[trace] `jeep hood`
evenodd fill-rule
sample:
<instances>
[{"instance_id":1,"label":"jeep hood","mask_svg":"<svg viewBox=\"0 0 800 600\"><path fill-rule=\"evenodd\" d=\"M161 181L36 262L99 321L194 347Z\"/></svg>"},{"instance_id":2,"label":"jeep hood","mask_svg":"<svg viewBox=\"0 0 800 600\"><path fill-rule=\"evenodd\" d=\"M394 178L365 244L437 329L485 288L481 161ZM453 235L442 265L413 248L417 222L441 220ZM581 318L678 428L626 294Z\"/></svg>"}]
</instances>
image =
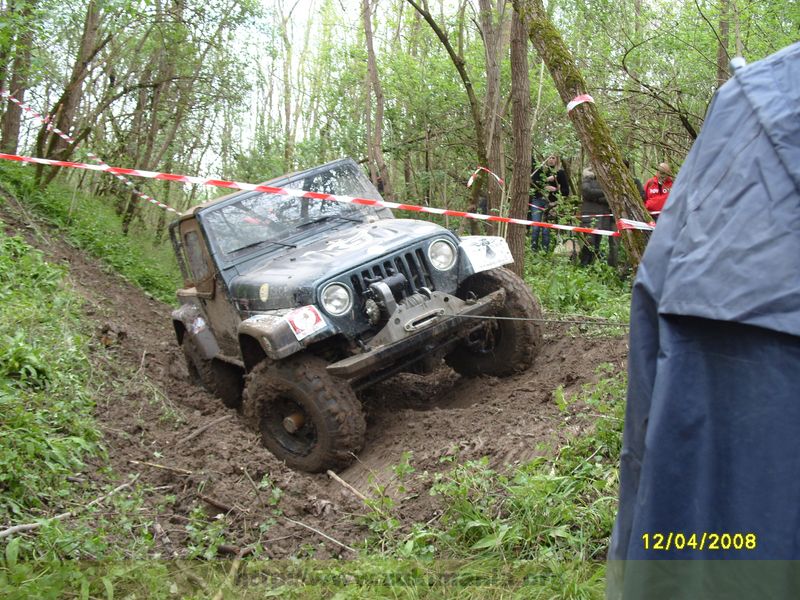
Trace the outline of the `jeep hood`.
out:
<instances>
[{"instance_id":1,"label":"jeep hood","mask_svg":"<svg viewBox=\"0 0 800 600\"><path fill-rule=\"evenodd\" d=\"M241 307L249 311L288 308L312 302L314 291L319 283L360 265L375 262L382 256L440 233L451 238L450 232L435 224L415 220L399 219L381 219L372 223L361 223L354 225L348 222L317 232L299 240L290 240L297 248L286 248L253 258L238 264L236 268L239 274L233 277L230 283L231 294Z\"/></svg>"}]
</instances>

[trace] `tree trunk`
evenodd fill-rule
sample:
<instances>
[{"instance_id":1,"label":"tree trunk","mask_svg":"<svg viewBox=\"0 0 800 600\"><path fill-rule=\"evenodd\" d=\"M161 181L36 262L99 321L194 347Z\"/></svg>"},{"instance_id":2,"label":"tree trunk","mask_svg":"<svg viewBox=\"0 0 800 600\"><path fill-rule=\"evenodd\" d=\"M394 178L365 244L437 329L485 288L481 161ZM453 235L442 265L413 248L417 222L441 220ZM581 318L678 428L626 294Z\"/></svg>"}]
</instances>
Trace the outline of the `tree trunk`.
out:
<instances>
[{"instance_id":1,"label":"tree trunk","mask_svg":"<svg viewBox=\"0 0 800 600\"><path fill-rule=\"evenodd\" d=\"M469 101L475 132L475 145L477 162L481 167L488 164L485 138L484 125L481 114L481 109L470 78L466 70L465 62L461 55L457 54L453 48L446 33L441 29L428 10L415 0L407 0L424 19L429 25L445 48L460 77ZM468 212L476 212L479 198L483 187L483 183L486 178L485 173L475 179L468 207ZM479 232L477 220L470 220L469 224L471 233L475 234Z\"/></svg>"},{"instance_id":2,"label":"tree trunk","mask_svg":"<svg viewBox=\"0 0 800 600\"><path fill-rule=\"evenodd\" d=\"M292 127L292 77L293 55L292 44L289 35L288 28L292 13L299 3L297 0L287 14L282 16L280 34L285 53L283 71L283 114L284 122L284 172L292 171L294 160L295 132Z\"/></svg>"},{"instance_id":3,"label":"tree trunk","mask_svg":"<svg viewBox=\"0 0 800 600\"><path fill-rule=\"evenodd\" d=\"M368 61L368 77L369 85L375 97L375 117L372 138L368 140L368 151L372 164L382 183L379 188L386 199L392 200L394 196L391 186L388 169L384 159L382 147L382 135L384 115L384 95L378 72L376 58L373 45L373 36L370 0L362 0L362 13L366 42ZM371 103L368 101L367 110L371 115L372 110ZM377 178L373 178L373 183L378 184Z\"/></svg>"},{"instance_id":4,"label":"tree trunk","mask_svg":"<svg viewBox=\"0 0 800 600\"><path fill-rule=\"evenodd\" d=\"M484 106L483 120L486 130L486 143L488 163L486 166L499 176L504 178L502 154L502 133L500 113L500 78L499 55L501 51L501 34L503 23L505 0L498 0L497 15L497 23L494 22L493 14L495 11L490 0L480 0L480 23L484 44L486 63L486 96ZM487 179L487 186L486 195L488 199L488 214L499 214L503 191L493 180Z\"/></svg>"},{"instance_id":5,"label":"tree trunk","mask_svg":"<svg viewBox=\"0 0 800 600\"><path fill-rule=\"evenodd\" d=\"M531 108L527 37L526 26L522 21L518 12L513 11L512 17L510 51L512 112L513 147L514 165L510 188L510 217L526 219L528 210L530 181L530 160L532 147L531 136ZM512 269L518 275L523 276L526 243L528 231L527 227L509 224L508 241L514 261Z\"/></svg>"},{"instance_id":6,"label":"tree trunk","mask_svg":"<svg viewBox=\"0 0 800 600\"><path fill-rule=\"evenodd\" d=\"M626 218L639 221L650 221L630 172L624 164L623 159L611 136L608 126L593 103L584 102L569 112L569 116L583 145L588 152L593 169L609 203L615 218ZM514 6L528 24L529 38L547 67L562 100L566 104L578 96L587 93L587 87L571 53L545 11L542 0L513 0ZM622 237L628 256L634 267L638 266L646 246L646 235L640 230L625 230Z\"/></svg>"},{"instance_id":7,"label":"tree trunk","mask_svg":"<svg viewBox=\"0 0 800 600\"><path fill-rule=\"evenodd\" d=\"M100 48L96 45L100 19L100 10L95 0L90 0L87 7L82 36L70 78L61 97L56 105L55 113L56 117L55 127L66 133L72 130L76 111L83 94L83 84L90 71L89 63ZM43 156L50 159L65 160L69 157L74 146L69 144L59 136L52 132L46 132L45 137L47 147ZM58 174L58 168L50 168L47 174L42 178L42 169L37 169L37 178L41 186L45 186ZM108 38L101 45L107 44Z\"/></svg>"},{"instance_id":8,"label":"tree trunk","mask_svg":"<svg viewBox=\"0 0 800 600\"><path fill-rule=\"evenodd\" d=\"M28 83L33 37L33 27L30 23L18 36L15 44L11 78L9 84L9 92L23 103ZM0 138L0 147L4 153L17 154L22 110L17 104L8 101L5 113L3 114ZM33 10L34 2L23 2L19 17L22 21L27 21Z\"/></svg>"},{"instance_id":9,"label":"tree trunk","mask_svg":"<svg viewBox=\"0 0 800 600\"><path fill-rule=\"evenodd\" d=\"M729 35L729 0L720 0L719 8L720 12L719 21L719 28L717 54L717 73L716 77L717 83L717 87L721 87L726 82L729 77L728 64L730 60L728 51Z\"/></svg>"}]
</instances>

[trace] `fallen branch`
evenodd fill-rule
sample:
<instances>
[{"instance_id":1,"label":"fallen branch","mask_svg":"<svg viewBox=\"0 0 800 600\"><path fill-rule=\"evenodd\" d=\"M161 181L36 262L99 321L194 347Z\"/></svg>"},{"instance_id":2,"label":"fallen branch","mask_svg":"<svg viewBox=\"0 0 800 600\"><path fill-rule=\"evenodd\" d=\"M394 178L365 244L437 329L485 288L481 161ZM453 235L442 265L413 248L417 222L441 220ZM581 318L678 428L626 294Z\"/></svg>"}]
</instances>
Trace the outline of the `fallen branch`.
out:
<instances>
[{"instance_id":1,"label":"fallen branch","mask_svg":"<svg viewBox=\"0 0 800 600\"><path fill-rule=\"evenodd\" d=\"M237 555L244 557L254 552L254 548L249 546L247 547L242 547L226 544L220 544L217 549L219 553Z\"/></svg>"},{"instance_id":2,"label":"fallen branch","mask_svg":"<svg viewBox=\"0 0 800 600\"><path fill-rule=\"evenodd\" d=\"M255 482L252 478L249 473L245 467L241 467L241 470L244 474L250 483L256 493L257 496L260 495L260 490Z\"/></svg>"},{"instance_id":3,"label":"fallen branch","mask_svg":"<svg viewBox=\"0 0 800 600\"><path fill-rule=\"evenodd\" d=\"M174 447L177 447L183 444L188 442L197 437L210 428L219 423L229 419L233 416L229 414L223 416L208 423L202 426L184 438L180 440L176 443Z\"/></svg>"},{"instance_id":4,"label":"fallen branch","mask_svg":"<svg viewBox=\"0 0 800 600\"><path fill-rule=\"evenodd\" d=\"M353 548L310 526L303 523L284 516L286 520L296 525L298 525L315 533L335 544L345 549L357 554L357 551Z\"/></svg>"},{"instance_id":5,"label":"fallen branch","mask_svg":"<svg viewBox=\"0 0 800 600\"><path fill-rule=\"evenodd\" d=\"M75 515L80 512L100 503L121 490L130 486L141 476L138 473L133 479L115 488L106 494L79 508L38 522L18 525L10 527L4 530L0 531L0 539L7 537L7 536L36 529L48 522L62 520Z\"/></svg>"},{"instance_id":6,"label":"fallen branch","mask_svg":"<svg viewBox=\"0 0 800 600\"><path fill-rule=\"evenodd\" d=\"M169 471L181 474L188 475L193 475L194 472L185 469L143 461L129 460L129 464L145 466Z\"/></svg>"},{"instance_id":7,"label":"fallen branch","mask_svg":"<svg viewBox=\"0 0 800 600\"><path fill-rule=\"evenodd\" d=\"M247 510L226 504L221 501L217 500L213 498L200 493L196 493L197 497L209 504L224 511L228 513L232 512L247 513Z\"/></svg>"},{"instance_id":8,"label":"fallen branch","mask_svg":"<svg viewBox=\"0 0 800 600\"><path fill-rule=\"evenodd\" d=\"M370 499L358 490L348 483L342 479L335 473L331 470L327 470L326 473L329 477L344 487L360 499L366 503L369 503Z\"/></svg>"},{"instance_id":9,"label":"fallen branch","mask_svg":"<svg viewBox=\"0 0 800 600\"><path fill-rule=\"evenodd\" d=\"M337 474L330 470L327 470L327 475L335 481L344 487L364 502L367 507L368 508L375 511L379 514L384 517L388 516L373 499L368 497L355 488L350 484L340 478Z\"/></svg>"}]
</instances>

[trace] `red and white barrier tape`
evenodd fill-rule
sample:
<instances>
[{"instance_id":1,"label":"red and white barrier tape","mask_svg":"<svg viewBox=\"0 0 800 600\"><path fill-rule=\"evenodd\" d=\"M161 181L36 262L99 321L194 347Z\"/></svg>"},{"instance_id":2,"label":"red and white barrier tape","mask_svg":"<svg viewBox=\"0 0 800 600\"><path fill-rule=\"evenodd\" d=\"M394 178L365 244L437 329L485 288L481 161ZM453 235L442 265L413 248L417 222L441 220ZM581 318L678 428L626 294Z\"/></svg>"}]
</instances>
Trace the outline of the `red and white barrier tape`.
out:
<instances>
[{"instance_id":1,"label":"red and white barrier tape","mask_svg":"<svg viewBox=\"0 0 800 600\"><path fill-rule=\"evenodd\" d=\"M620 218L617 222L617 226L620 231L625 230L630 230L634 229L641 230L652 231L655 227L655 221L653 221L646 223L639 221L629 220L631 219Z\"/></svg>"},{"instance_id":2,"label":"red and white barrier tape","mask_svg":"<svg viewBox=\"0 0 800 600\"><path fill-rule=\"evenodd\" d=\"M73 144L76 143L75 138L65 133L50 123L50 116L43 116L5 90L0 90L0 96L4 97L18 106L40 122L57 135L69 143ZM161 208L179 215L179 211L137 190L134 183L129 179L117 173L111 173L118 179L131 189L132 193L141 199L145 200ZM102 166L109 167L106 163L96 155L90 151L85 149L87 156Z\"/></svg>"},{"instance_id":3,"label":"red and white barrier tape","mask_svg":"<svg viewBox=\"0 0 800 600\"><path fill-rule=\"evenodd\" d=\"M476 168L476 169L470 177L466 185L467 188L471 187L480 171L483 171L493 176L501 187L504 187L504 180L497 175L489 169L485 167L480 166Z\"/></svg>"},{"instance_id":4,"label":"red and white barrier tape","mask_svg":"<svg viewBox=\"0 0 800 600\"><path fill-rule=\"evenodd\" d=\"M26 163L32 163L105 172L117 175L125 175L214 187L262 192L272 194L331 201L400 210L458 217L484 221L508 223L526 226L532 226L606 236L619 236L620 232L549 223L520 219L398 203L388 201L337 195L293 189L280 188L261 184L254 184L217 179L107 166L55 160L0 153L0 159ZM649 224L624 219L626 225L620 229L651 228Z\"/></svg>"},{"instance_id":5,"label":"red and white barrier tape","mask_svg":"<svg viewBox=\"0 0 800 600\"><path fill-rule=\"evenodd\" d=\"M584 103L595 103L594 99L588 94L582 94L577 96L572 100L568 103L566 107L567 113L571 112L574 108Z\"/></svg>"},{"instance_id":6,"label":"red and white barrier tape","mask_svg":"<svg viewBox=\"0 0 800 600\"><path fill-rule=\"evenodd\" d=\"M617 225L619 230L633 229L648 230L653 230L655 226L655 220L648 223L623 218L618 220ZM613 213L609 213L605 214L587 214L577 215L578 218L614 217ZM546 210L544 208L529 202L529 206L542 210ZM662 211L657 211L649 213L652 215L658 215Z\"/></svg>"}]
</instances>

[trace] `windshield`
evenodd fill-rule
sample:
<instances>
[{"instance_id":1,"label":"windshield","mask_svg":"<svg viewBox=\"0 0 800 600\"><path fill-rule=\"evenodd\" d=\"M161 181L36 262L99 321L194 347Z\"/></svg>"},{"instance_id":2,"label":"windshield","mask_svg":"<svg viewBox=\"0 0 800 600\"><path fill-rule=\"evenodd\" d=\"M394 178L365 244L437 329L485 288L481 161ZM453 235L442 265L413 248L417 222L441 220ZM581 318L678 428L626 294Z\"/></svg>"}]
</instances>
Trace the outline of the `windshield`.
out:
<instances>
[{"instance_id":1,"label":"windshield","mask_svg":"<svg viewBox=\"0 0 800 600\"><path fill-rule=\"evenodd\" d=\"M360 222L366 220L367 216L376 215L375 209L353 204L252 192L235 197L236 201L203 212L202 216L207 234L214 240L216 246L225 254L241 253L268 244L291 245L283 241L299 233L313 229L316 224L345 220ZM284 181L278 181L271 185L283 188L380 199L380 197L354 162L346 161L322 170L313 170Z\"/></svg>"}]
</instances>

